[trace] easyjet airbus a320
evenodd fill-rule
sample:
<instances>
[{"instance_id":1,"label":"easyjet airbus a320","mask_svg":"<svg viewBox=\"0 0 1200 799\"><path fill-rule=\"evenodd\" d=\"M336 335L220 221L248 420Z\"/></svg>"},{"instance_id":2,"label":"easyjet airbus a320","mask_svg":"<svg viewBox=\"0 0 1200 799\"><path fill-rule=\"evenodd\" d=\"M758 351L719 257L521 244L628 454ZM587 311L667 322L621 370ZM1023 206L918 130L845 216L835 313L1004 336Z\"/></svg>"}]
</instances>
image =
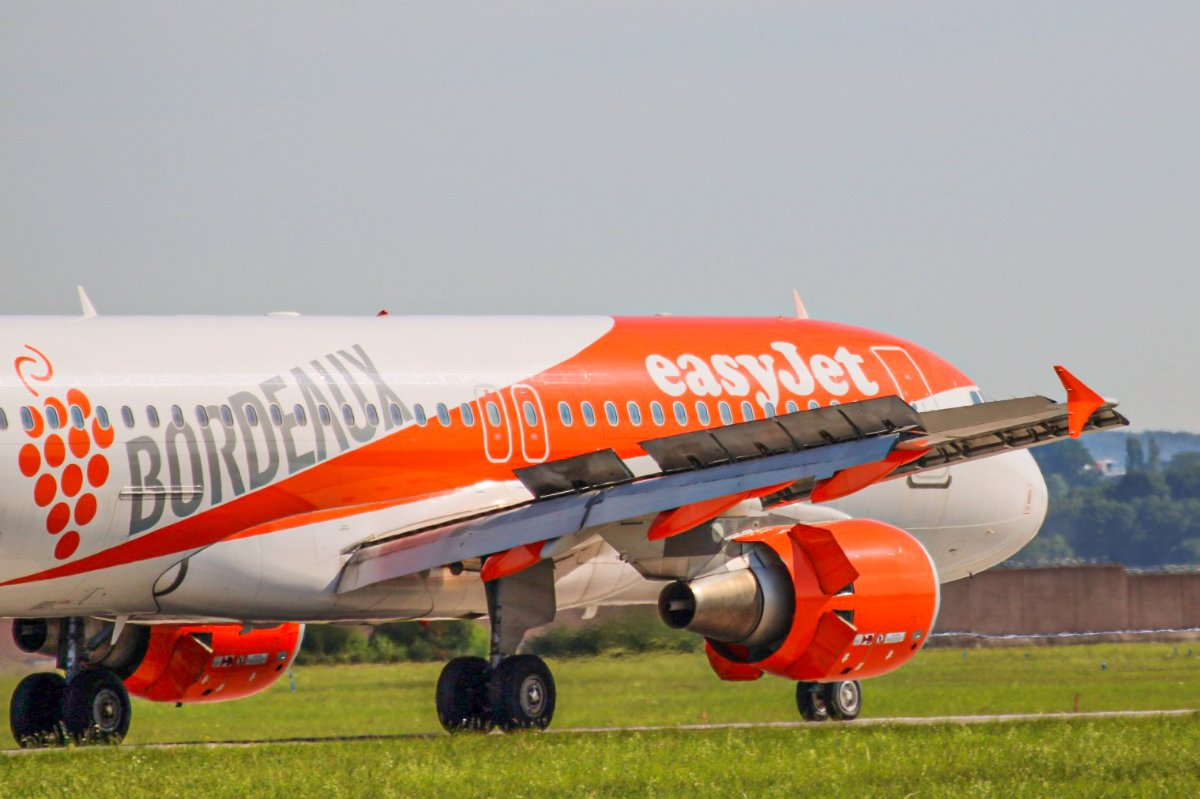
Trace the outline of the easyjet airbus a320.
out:
<instances>
[{"instance_id":1,"label":"easyjet airbus a320","mask_svg":"<svg viewBox=\"0 0 1200 799\"><path fill-rule=\"evenodd\" d=\"M491 657L451 660L436 685L436 713L447 731L546 727L555 709L555 684L544 661L516 652L527 630L552 620L557 609L656 602L664 623L704 637L708 660L722 680L754 680L767 673L796 681L799 713L809 720L854 718L861 707L860 680L897 669L926 643L937 613L940 583L968 576L1010 557L1036 534L1046 511L1046 487L1026 447L1127 423L1107 402L1060 367L1066 402L1037 397L986 402L968 376L925 348L883 333L802 318L304 318L123 318L96 316L87 302L80 318L5 317L0 329L0 617L14 617L14 639L23 650L56 656L59 671L28 675L11 697L11 729L22 746L121 738L130 727L130 695L163 703L213 702L253 695L276 681L295 656L306 622L490 618Z\"/></svg>"}]
</instances>

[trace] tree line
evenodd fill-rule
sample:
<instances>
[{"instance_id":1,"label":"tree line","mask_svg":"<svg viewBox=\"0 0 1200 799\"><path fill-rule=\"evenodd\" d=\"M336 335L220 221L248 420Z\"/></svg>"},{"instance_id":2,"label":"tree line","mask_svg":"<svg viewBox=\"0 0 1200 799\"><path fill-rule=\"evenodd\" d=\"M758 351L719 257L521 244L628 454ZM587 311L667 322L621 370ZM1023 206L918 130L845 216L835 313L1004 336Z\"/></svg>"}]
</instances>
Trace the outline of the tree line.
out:
<instances>
[{"instance_id":1,"label":"tree line","mask_svg":"<svg viewBox=\"0 0 1200 799\"><path fill-rule=\"evenodd\" d=\"M1031 450L1045 477L1049 493L1049 511L1040 535L1014 558L1013 562L1033 565L1074 560L1120 563L1131 567L1154 567L1200 563L1200 452L1180 450L1164 461L1157 438L1129 436L1125 440L1125 474L1107 478L1097 469L1092 453L1079 441L1068 439Z\"/></svg>"}]
</instances>

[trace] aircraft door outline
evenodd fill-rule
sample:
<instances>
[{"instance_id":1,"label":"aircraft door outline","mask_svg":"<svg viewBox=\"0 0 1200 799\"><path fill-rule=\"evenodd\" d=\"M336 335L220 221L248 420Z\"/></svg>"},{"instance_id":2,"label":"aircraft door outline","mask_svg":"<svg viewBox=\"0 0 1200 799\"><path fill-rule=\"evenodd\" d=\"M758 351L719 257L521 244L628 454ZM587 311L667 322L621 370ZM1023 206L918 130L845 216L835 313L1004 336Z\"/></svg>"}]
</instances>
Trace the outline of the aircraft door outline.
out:
<instances>
[{"instance_id":1,"label":"aircraft door outline","mask_svg":"<svg viewBox=\"0 0 1200 799\"><path fill-rule=\"evenodd\" d=\"M932 389L917 362L905 348L900 346L872 346L871 351L890 377L898 395L912 406L919 400L928 400L929 405L935 408L939 405L934 398ZM948 489L952 481L948 465L943 467L909 475L906 480L908 487L916 489Z\"/></svg>"},{"instance_id":2,"label":"aircraft door outline","mask_svg":"<svg viewBox=\"0 0 1200 799\"><path fill-rule=\"evenodd\" d=\"M518 426L522 457L529 463L540 463L546 461L549 456L549 442L547 421L540 395L531 385L519 383L512 386L509 390ZM532 424L528 420L525 406L526 402L532 406L535 418Z\"/></svg>"},{"instance_id":3,"label":"aircraft door outline","mask_svg":"<svg viewBox=\"0 0 1200 799\"><path fill-rule=\"evenodd\" d=\"M512 457L514 451L511 420L503 392L492 386L479 384L475 391L478 403L481 426L483 433L484 455L490 463L507 463ZM497 418L493 419L489 406L496 407Z\"/></svg>"},{"instance_id":4,"label":"aircraft door outline","mask_svg":"<svg viewBox=\"0 0 1200 799\"><path fill-rule=\"evenodd\" d=\"M871 351L890 377L898 395L911 405L917 401L932 397L933 392L920 367L904 347L898 346L872 346ZM924 394L916 397L923 387Z\"/></svg>"}]
</instances>

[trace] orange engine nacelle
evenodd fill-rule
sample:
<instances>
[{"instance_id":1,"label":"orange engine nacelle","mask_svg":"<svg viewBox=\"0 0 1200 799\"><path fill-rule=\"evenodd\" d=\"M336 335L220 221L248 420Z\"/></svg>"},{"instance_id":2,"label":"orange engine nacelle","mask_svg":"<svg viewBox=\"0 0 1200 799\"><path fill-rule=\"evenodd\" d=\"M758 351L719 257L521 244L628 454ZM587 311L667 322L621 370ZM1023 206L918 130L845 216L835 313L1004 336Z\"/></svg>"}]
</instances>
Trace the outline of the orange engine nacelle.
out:
<instances>
[{"instance_id":1,"label":"orange engine nacelle","mask_svg":"<svg viewBox=\"0 0 1200 799\"><path fill-rule=\"evenodd\" d=\"M938 577L929 555L918 541L901 529L874 520L847 520L812 526L775 527L737 539L747 546L748 568L670 584L659 597L660 614L668 625L697 632L707 638L706 652L716 673L725 680L752 680L769 673L811 683L873 677L892 671L910 660L926 641L936 616L939 599Z\"/></svg>"},{"instance_id":2,"label":"orange engine nacelle","mask_svg":"<svg viewBox=\"0 0 1200 799\"><path fill-rule=\"evenodd\" d=\"M130 694L153 701L183 703L215 702L243 698L260 692L276 682L296 656L303 633L303 624L287 623L274 628L253 630L242 634L238 625L155 625L150 627L144 656L125 684Z\"/></svg>"}]
</instances>

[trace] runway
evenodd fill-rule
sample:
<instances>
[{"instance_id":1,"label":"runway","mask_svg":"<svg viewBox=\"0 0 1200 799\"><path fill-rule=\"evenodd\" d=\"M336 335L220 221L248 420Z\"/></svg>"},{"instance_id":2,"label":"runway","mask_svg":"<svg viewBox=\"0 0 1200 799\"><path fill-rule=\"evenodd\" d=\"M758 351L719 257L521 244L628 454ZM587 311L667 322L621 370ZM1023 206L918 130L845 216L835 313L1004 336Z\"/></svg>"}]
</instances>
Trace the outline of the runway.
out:
<instances>
[{"instance_id":1,"label":"runway","mask_svg":"<svg viewBox=\"0 0 1200 799\"><path fill-rule=\"evenodd\" d=\"M641 725L610 727L589 727L550 729L539 734L545 735L582 735L657 732L694 732L747 729L775 729L883 727L894 726L966 725L1044 721L1077 721L1110 718L1136 718L1179 717L1199 714L1200 709L1072 712L916 717L889 717L858 719L851 722L830 722L818 723L799 721L773 722L739 722L669 725ZM201 741L162 743L122 744L121 749L140 750L198 748L248 748L272 745L298 745L427 739L447 737L444 732L347 736L321 736L247 740ZM61 750L50 748L23 750L19 749L1 750L5 755L27 755Z\"/></svg>"}]
</instances>

